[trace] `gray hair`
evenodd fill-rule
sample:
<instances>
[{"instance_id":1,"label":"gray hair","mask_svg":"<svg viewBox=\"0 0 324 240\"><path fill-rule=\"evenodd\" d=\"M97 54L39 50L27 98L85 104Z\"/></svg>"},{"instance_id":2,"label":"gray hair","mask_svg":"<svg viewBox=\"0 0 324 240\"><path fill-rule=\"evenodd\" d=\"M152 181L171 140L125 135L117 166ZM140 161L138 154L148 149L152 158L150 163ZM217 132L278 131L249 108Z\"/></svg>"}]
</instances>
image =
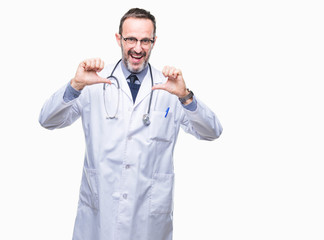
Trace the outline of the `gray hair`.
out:
<instances>
[{"instance_id":1,"label":"gray hair","mask_svg":"<svg viewBox=\"0 0 324 240\"><path fill-rule=\"evenodd\" d=\"M137 18L148 19L152 21L154 28L153 33L153 37L155 37L156 33L156 22L155 18L150 12L143 9L137 8L132 8L126 13L124 15L121 19L120 21L119 30L119 34L122 34L122 29L124 21L128 18Z\"/></svg>"}]
</instances>

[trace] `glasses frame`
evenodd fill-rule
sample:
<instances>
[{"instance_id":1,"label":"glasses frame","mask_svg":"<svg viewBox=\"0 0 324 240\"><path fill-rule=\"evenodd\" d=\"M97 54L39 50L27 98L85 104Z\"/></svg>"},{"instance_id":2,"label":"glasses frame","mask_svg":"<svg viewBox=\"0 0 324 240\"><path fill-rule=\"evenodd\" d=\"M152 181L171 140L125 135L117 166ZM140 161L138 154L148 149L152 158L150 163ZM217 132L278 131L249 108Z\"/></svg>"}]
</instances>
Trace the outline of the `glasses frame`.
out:
<instances>
[{"instance_id":1,"label":"glasses frame","mask_svg":"<svg viewBox=\"0 0 324 240\"><path fill-rule=\"evenodd\" d=\"M150 45L154 44L154 40L152 39L146 38L139 40L137 38L133 37L124 38L121 34L121 37L126 43L127 44L131 46L133 45L133 46L137 45L137 42L140 41L141 46L149 47ZM134 41L136 41L132 43L128 42L129 40ZM147 44L143 41L148 41Z\"/></svg>"}]
</instances>

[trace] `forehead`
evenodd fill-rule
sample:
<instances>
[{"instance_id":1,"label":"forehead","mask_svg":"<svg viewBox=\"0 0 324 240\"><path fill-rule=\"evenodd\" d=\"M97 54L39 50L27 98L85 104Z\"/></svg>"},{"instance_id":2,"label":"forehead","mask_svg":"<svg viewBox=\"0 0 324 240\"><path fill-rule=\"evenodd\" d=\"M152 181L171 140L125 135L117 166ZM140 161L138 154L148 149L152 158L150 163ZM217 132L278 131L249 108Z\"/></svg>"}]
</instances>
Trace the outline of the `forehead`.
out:
<instances>
[{"instance_id":1,"label":"forehead","mask_svg":"<svg viewBox=\"0 0 324 240\"><path fill-rule=\"evenodd\" d=\"M126 37L130 36L137 37L149 37L149 38L153 37L153 33L154 27L152 21L148 19L136 18L128 18L124 21L123 26L123 30L122 34Z\"/></svg>"}]
</instances>

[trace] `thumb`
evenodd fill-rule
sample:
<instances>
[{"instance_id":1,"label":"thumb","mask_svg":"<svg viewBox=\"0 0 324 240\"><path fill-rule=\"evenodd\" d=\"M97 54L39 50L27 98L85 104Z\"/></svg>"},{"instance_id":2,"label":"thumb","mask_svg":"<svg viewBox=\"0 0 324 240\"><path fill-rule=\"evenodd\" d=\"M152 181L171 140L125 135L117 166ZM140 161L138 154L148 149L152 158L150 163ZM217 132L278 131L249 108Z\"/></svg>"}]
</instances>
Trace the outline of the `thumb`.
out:
<instances>
[{"instance_id":1,"label":"thumb","mask_svg":"<svg viewBox=\"0 0 324 240\"><path fill-rule=\"evenodd\" d=\"M98 76L96 80L98 84L99 83L106 83L111 84L111 81L109 79Z\"/></svg>"},{"instance_id":2,"label":"thumb","mask_svg":"<svg viewBox=\"0 0 324 240\"><path fill-rule=\"evenodd\" d=\"M166 88L165 84L157 84L158 85L154 85L152 88L152 90L166 90Z\"/></svg>"}]
</instances>

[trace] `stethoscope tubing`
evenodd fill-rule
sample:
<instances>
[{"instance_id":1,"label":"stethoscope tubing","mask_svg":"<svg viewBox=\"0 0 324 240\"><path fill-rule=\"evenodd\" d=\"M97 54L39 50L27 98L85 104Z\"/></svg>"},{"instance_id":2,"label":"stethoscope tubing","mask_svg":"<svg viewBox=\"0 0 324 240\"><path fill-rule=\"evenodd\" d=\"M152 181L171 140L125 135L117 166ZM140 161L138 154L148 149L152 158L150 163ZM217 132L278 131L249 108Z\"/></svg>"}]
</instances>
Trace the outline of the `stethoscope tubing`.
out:
<instances>
[{"instance_id":1,"label":"stethoscope tubing","mask_svg":"<svg viewBox=\"0 0 324 240\"><path fill-rule=\"evenodd\" d=\"M105 95L106 85L106 83L103 84L103 91L104 103L106 114L106 118L109 119L116 119L118 118L117 115L119 109L120 95L120 84L118 79L114 76L113 75L117 67L121 61L123 59L120 59L116 64L113 69L111 73L107 78L107 79L112 78L115 80L116 80L118 92L118 100L116 112L114 116L109 116L108 112L107 112ZM145 126L151 125L150 124L150 118L149 118L151 107L152 100L153 94L153 90L151 89L150 98L147 113L143 115L143 122ZM154 84L152 71L150 63L148 63L150 73L151 81L151 87L152 87L152 89Z\"/></svg>"}]
</instances>

